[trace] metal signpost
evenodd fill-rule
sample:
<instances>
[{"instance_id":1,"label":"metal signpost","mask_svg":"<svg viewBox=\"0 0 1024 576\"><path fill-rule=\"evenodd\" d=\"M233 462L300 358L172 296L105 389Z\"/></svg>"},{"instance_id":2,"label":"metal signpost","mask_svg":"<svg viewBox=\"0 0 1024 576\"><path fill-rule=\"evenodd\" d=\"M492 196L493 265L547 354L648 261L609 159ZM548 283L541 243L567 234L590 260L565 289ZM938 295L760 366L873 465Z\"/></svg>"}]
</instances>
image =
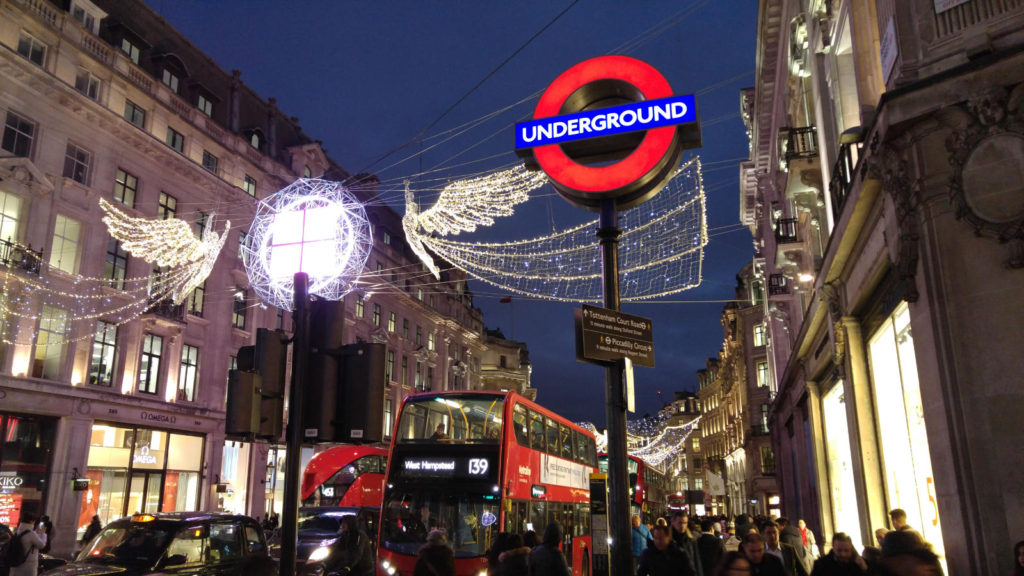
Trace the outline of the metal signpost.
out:
<instances>
[{"instance_id":1,"label":"metal signpost","mask_svg":"<svg viewBox=\"0 0 1024 576\"><path fill-rule=\"evenodd\" d=\"M597 234L602 249L604 309L589 307L577 312L577 358L604 365L608 445L607 522L611 545L608 574L632 574L632 556L629 514L626 433L626 402L622 378L626 358L645 367L654 365L650 320L619 314L618 257L618 211L632 207L654 196L670 180L685 148L700 147L700 129L695 97L674 95L668 82L656 69L641 61L626 56L604 56L584 61L568 69L551 83L538 102L533 119L516 125L516 150L528 167L543 169L560 195L576 206L601 212ZM598 542L594 540L595 567L601 565ZM630 318L636 319L638 326L631 326Z\"/></svg>"},{"instance_id":2,"label":"metal signpost","mask_svg":"<svg viewBox=\"0 0 1024 576\"><path fill-rule=\"evenodd\" d=\"M294 344L292 354L292 377L289 400L288 421L286 444L286 461L281 543L280 576L293 576L295 572L297 540L297 521L299 501L299 485L301 469L302 416L302 387L306 380L306 373L310 346L309 339L308 288L309 276L303 272L299 272L294 275Z\"/></svg>"}]
</instances>

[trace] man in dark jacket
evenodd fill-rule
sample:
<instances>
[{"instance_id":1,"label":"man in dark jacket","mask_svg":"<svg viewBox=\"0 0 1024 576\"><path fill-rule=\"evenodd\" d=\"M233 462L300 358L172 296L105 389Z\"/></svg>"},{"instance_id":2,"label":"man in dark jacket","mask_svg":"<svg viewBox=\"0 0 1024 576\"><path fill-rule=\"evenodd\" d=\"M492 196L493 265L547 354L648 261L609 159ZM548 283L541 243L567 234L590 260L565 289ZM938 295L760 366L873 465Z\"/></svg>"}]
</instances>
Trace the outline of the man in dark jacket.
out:
<instances>
[{"instance_id":1,"label":"man in dark jacket","mask_svg":"<svg viewBox=\"0 0 1024 576\"><path fill-rule=\"evenodd\" d=\"M787 518L781 516L776 522L779 530L780 538L780 542L793 546L797 553L797 556L807 572L810 572L813 566L814 560L803 545L803 538L798 528L790 524Z\"/></svg>"},{"instance_id":2,"label":"man in dark jacket","mask_svg":"<svg viewBox=\"0 0 1024 576\"><path fill-rule=\"evenodd\" d=\"M766 554L774 555L782 562L786 576L807 576L808 572L799 558L798 551L791 545L780 541L780 536L778 527L774 524L770 524L765 527L764 534Z\"/></svg>"},{"instance_id":3,"label":"man in dark jacket","mask_svg":"<svg viewBox=\"0 0 1024 576\"><path fill-rule=\"evenodd\" d=\"M564 557L559 548L562 538L562 531L558 522L550 522L545 529L541 545L534 547L529 556L529 567L531 576L569 576L570 573Z\"/></svg>"},{"instance_id":4,"label":"man in dark jacket","mask_svg":"<svg viewBox=\"0 0 1024 576\"><path fill-rule=\"evenodd\" d=\"M831 552L815 561L811 576L863 576L869 568L864 560L858 555L850 537L844 533L840 532L833 535Z\"/></svg>"},{"instance_id":5,"label":"man in dark jacket","mask_svg":"<svg viewBox=\"0 0 1024 576\"><path fill-rule=\"evenodd\" d=\"M697 576L687 554L676 545L672 538L671 527L664 525L655 525L653 533L653 545L644 550L641 556L636 576Z\"/></svg>"},{"instance_id":6,"label":"man in dark jacket","mask_svg":"<svg viewBox=\"0 0 1024 576\"><path fill-rule=\"evenodd\" d=\"M763 537L759 534L755 532L750 532L742 539L740 549L743 554L751 564L751 574L755 576L786 576L782 561L777 558L773 555L765 553L765 543Z\"/></svg>"},{"instance_id":7,"label":"man in dark jacket","mask_svg":"<svg viewBox=\"0 0 1024 576\"><path fill-rule=\"evenodd\" d=\"M455 576L454 552L447 544L447 538L445 532L441 530L432 530L427 537L427 544L419 550L417 561L414 568L414 576Z\"/></svg>"},{"instance_id":8,"label":"man in dark jacket","mask_svg":"<svg viewBox=\"0 0 1024 576\"><path fill-rule=\"evenodd\" d=\"M705 518L701 523L702 534L697 540L697 545L702 567L702 576L711 576L724 553L724 546L722 540L714 532L714 521L709 518Z\"/></svg>"},{"instance_id":9,"label":"man in dark jacket","mask_svg":"<svg viewBox=\"0 0 1024 576\"><path fill-rule=\"evenodd\" d=\"M676 545L687 554L691 564L691 570L696 574L703 573L698 549L696 543L697 537L689 531L687 518L682 511L674 511L671 516L671 536Z\"/></svg>"}]
</instances>

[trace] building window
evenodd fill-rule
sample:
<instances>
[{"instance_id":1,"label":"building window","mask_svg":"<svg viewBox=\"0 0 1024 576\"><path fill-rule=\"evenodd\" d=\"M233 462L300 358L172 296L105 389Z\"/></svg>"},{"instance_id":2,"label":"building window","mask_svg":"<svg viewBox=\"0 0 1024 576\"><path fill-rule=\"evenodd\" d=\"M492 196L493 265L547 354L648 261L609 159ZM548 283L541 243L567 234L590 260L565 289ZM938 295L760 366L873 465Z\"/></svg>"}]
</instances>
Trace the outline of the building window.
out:
<instances>
[{"instance_id":1,"label":"building window","mask_svg":"<svg viewBox=\"0 0 1024 576\"><path fill-rule=\"evenodd\" d=\"M139 392L156 395L158 392L158 378L162 353L162 337L154 334L146 333L143 340L142 351L140 359L138 387Z\"/></svg>"},{"instance_id":2,"label":"building window","mask_svg":"<svg viewBox=\"0 0 1024 576\"><path fill-rule=\"evenodd\" d=\"M383 233L383 243L386 245L391 245L391 236L389 232L385 231Z\"/></svg>"},{"instance_id":3,"label":"building window","mask_svg":"<svg viewBox=\"0 0 1024 576\"><path fill-rule=\"evenodd\" d=\"M32 373L32 377L54 380L59 378L63 361L64 343L67 324L67 312L59 308L43 305L41 311Z\"/></svg>"},{"instance_id":4,"label":"building window","mask_svg":"<svg viewBox=\"0 0 1024 576\"><path fill-rule=\"evenodd\" d=\"M80 68L76 76L75 87L79 92L94 100L98 99L99 79L94 76L87 70Z\"/></svg>"},{"instance_id":5,"label":"building window","mask_svg":"<svg viewBox=\"0 0 1024 576\"><path fill-rule=\"evenodd\" d=\"M145 128L146 111L130 100L126 100L124 114L124 118L132 124L140 128Z\"/></svg>"},{"instance_id":6,"label":"building window","mask_svg":"<svg viewBox=\"0 0 1024 576\"><path fill-rule=\"evenodd\" d=\"M762 322L754 325L753 330L753 346L766 346L766 333L765 326Z\"/></svg>"},{"instance_id":7,"label":"building window","mask_svg":"<svg viewBox=\"0 0 1024 576\"><path fill-rule=\"evenodd\" d=\"M380 326L381 320L381 308L379 304L373 304L373 314L372 318L374 326Z\"/></svg>"},{"instance_id":8,"label":"building window","mask_svg":"<svg viewBox=\"0 0 1024 576\"><path fill-rule=\"evenodd\" d=\"M89 377L88 384L110 387L112 385L116 362L116 351L117 325L99 321L96 324L91 356Z\"/></svg>"},{"instance_id":9,"label":"building window","mask_svg":"<svg viewBox=\"0 0 1024 576\"><path fill-rule=\"evenodd\" d=\"M91 154L85 150L72 143L67 143L63 172L63 176L84 185L88 185L89 171L91 159Z\"/></svg>"},{"instance_id":10,"label":"building window","mask_svg":"<svg viewBox=\"0 0 1024 576\"><path fill-rule=\"evenodd\" d=\"M177 396L177 400L191 402L195 401L195 390L198 378L199 356L199 351L198 347L183 344Z\"/></svg>"},{"instance_id":11,"label":"building window","mask_svg":"<svg viewBox=\"0 0 1024 576\"><path fill-rule=\"evenodd\" d=\"M120 49L134 64L138 65L140 58L140 48L136 45L126 38L121 38Z\"/></svg>"},{"instance_id":12,"label":"building window","mask_svg":"<svg viewBox=\"0 0 1024 576\"><path fill-rule=\"evenodd\" d=\"M423 366L422 362L418 361L416 363L414 377L414 388L418 390L423 390Z\"/></svg>"},{"instance_id":13,"label":"building window","mask_svg":"<svg viewBox=\"0 0 1024 576\"><path fill-rule=\"evenodd\" d=\"M360 318L364 318L365 306L365 302L364 298L360 296L356 300L356 317Z\"/></svg>"},{"instance_id":14,"label":"building window","mask_svg":"<svg viewBox=\"0 0 1024 576\"><path fill-rule=\"evenodd\" d=\"M239 233L238 258L244 261L246 251L248 247L248 233L243 231Z\"/></svg>"},{"instance_id":15,"label":"building window","mask_svg":"<svg viewBox=\"0 0 1024 576\"><path fill-rule=\"evenodd\" d=\"M423 290L421 287L417 287L417 291L416 294L417 300L421 301L422 302L423 301L423 297L424 295Z\"/></svg>"},{"instance_id":16,"label":"building window","mask_svg":"<svg viewBox=\"0 0 1024 576\"><path fill-rule=\"evenodd\" d=\"M507 358L505 355L501 355L499 361L499 367L502 368L507 368Z\"/></svg>"},{"instance_id":17,"label":"building window","mask_svg":"<svg viewBox=\"0 0 1024 576\"><path fill-rule=\"evenodd\" d=\"M757 387L765 387L769 385L768 364L767 362L758 362L756 365L756 369Z\"/></svg>"},{"instance_id":18,"label":"building window","mask_svg":"<svg viewBox=\"0 0 1024 576\"><path fill-rule=\"evenodd\" d=\"M245 329L247 308L247 295L245 290L240 288L236 288L233 304L233 308L232 325L236 328Z\"/></svg>"},{"instance_id":19,"label":"building window","mask_svg":"<svg viewBox=\"0 0 1024 576\"><path fill-rule=\"evenodd\" d=\"M393 402L391 398L386 398L384 405L384 428L383 433L385 437L390 437L392 433L393 423Z\"/></svg>"},{"instance_id":20,"label":"building window","mask_svg":"<svg viewBox=\"0 0 1024 576\"><path fill-rule=\"evenodd\" d=\"M203 152L202 164L203 168L212 173L216 174L218 170L219 161L218 157L205 150Z\"/></svg>"},{"instance_id":21,"label":"building window","mask_svg":"<svg viewBox=\"0 0 1024 576\"><path fill-rule=\"evenodd\" d=\"M761 460L761 473L764 475L770 475L775 473L775 458L771 446L761 446L760 452Z\"/></svg>"},{"instance_id":22,"label":"building window","mask_svg":"<svg viewBox=\"0 0 1024 576\"><path fill-rule=\"evenodd\" d=\"M197 108L204 114L209 117L212 117L213 102L200 93L197 97Z\"/></svg>"},{"instance_id":23,"label":"building window","mask_svg":"<svg viewBox=\"0 0 1024 576\"><path fill-rule=\"evenodd\" d=\"M390 311L388 321L388 331L393 333L396 328L396 313Z\"/></svg>"},{"instance_id":24,"label":"building window","mask_svg":"<svg viewBox=\"0 0 1024 576\"><path fill-rule=\"evenodd\" d=\"M404 318L403 321L402 335L403 339L408 339L409 335L409 326L410 326L408 318Z\"/></svg>"},{"instance_id":25,"label":"building window","mask_svg":"<svg viewBox=\"0 0 1024 576\"><path fill-rule=\"evenodd\" d=\"M184 147L184 136L172 128L168 127L167 129L166 142L167 145L179 153L183 153Z\"/></svg>"},{"instance_id":26,"label":"building window","mask_svg":"<svg viewBox=\"0 0 1024 576\"><path fill-rule=\"evenodd\" d=\"M128 258L128 254L121 246L120 242L112 238L108 242L105 264L105 277L111 287L119 290L123 290L126 276Z\"/></svg>"},{"instance_id":27,"label":"building window","mask_svg":"<svg viewBox=\"0 0 1024 576\"><path fill-rule=\"evenodd\" d=\"M20 214L21 199L17 195L0 190L0 240L5 240L12 243L18 239L18 226Z\"/></svg>"},{"instance_id":28,"label":"building window","mask_svg":"<svg viewBox=\"0 0 1024 576\"><path fill-rule=\"evenodd\" d=\"M695 491L699 491L703 490L703 479L701 478L694 478L694 489Z\"/></svg>"},{"instance_id":29,"label":"building window","mask_svg":"<svg viewBox=\"0 0 1024 576\"><path fill-rule=\"evenodd\" d=\"M202 317L205 298L205 281L196 287L190 295L187 302L187 310L188 314L198 317Z\"/></svg>"},{"instance_id":30,"label":"building window","mask_svg":"<svg viewBox=\"0 0 1024 576\"><path fill-rule=\"evenodd\" d=\"M247 174L243 178L243 190L251 196L255 198L257 194L256 189L257 185L256 180Z\"/></svg>"},{"instance_id":31,"label":"building window","mask_svg":"<svg viewBox=\"0 0 1024 576\"><path fill-rule=\"evenodd\" d=\"M81 224L76 220L57 214L49 261L50 267L74 275L77 271L77 263L78 247L81 231Z\"/></svg>"},{"instance_id":32,"label":"building window","mask_svg":"<svg viewBox=\"0 0 1024 576\"><path fill-rule=\"evenodd\" d=\"M436 349L436 338L434 332L430 332L428 335L428 350L433 351Z\"/></svg>"},{"instance_id":33,"label":"building window","mask_svg":"<svg viewBox=\"0 0 1024 576\"><path fill-rule=\"evenodd\" d=\"M310 166L306 165L303 170L303 177L306 178L310 178L311 176L311 171Z\"/></svg>"},{"instance_id":34,"label":"building window","mask_svg":"<svg viewBox=\"0 0 1024 576\"><path fill-rule=\"evenodd\" d=\"M400 384L403 386L407 386L408 357L404 355L402 357L401 367Z\"/></svg>"},{"instance_id":35,"label":"building window","mask_svg":"<svg viewBox=\"0 0 1024 576\"><path fill-rule=\"evenodd\" d=\"M417 325L416 330L416 335L415 342L417 346L422 346L422 334L423 334L421 326Z\"/></svg>"},{"instance_id":36,"label":"building window","mask_svg":"<svg viewBox=\"0 0 1024 576\"><path fill-rule=\"evenodd\" d=\"M12 112L8 111L6 117L2 141L2 149L9 152L15 156L27 158L31 156L35 130L35 125L26 119Z\"/></svg>"},{"instance_id":37,"label":"building window","mask_svg":"<svg viewBox=\"0 0 1024 576\"><path fill-rule=\"evenodd\" d=\"M394 379L394 351L388 349L386 359L385 370L386 382L392 382Z\"/></svg>"},{"instance_id":38,"label":"building window","mask_svg":"<svg viewBox=\"0 0 1024 576\"><path fill-rule=\"evenodd\" d=\"M35 38L21 31L17 52L37 65L41 67L44 65L47 46Z\"/></svg>"},{"instance_id":39,"label":"building window","mask_svg":"<svg viewBox=\"0 0 1024 576\"><path fill-rule=\"evenodd\" d=\"M427 369L426 378L424 382L423 381L424 390L432 390L432 384L434 377L433 367L428 365Z\"/></svg>"},{"instance_id":40,"label":"building window","mask_svg":"<svg viewBox=\"0 0 1024 576\"><path fill-rule=\"evenodd\" d=\"M116 174L113 196L115 200L130 207L134 207L134 203L138 185L137 177L118 167Z\"/></svg>"},{"instance_id":41,"label":"building window","mask_svg":"<svg viewBox=\"0 0 1024 576\"><path fill-rule=\"evenodd\" d=\"M692 448L693 452L700 452L701 448L700 447L700 440L696 435L693 439L692 444Z\"/></svg>"},{"instance_id":42,"label":"building window","mask_svg":"<svg viewBox=\"0 0 1024 576\"><path fill-rule=\"evenodd\" d=\"M95 35L97 32L97 19L94 14L86 10L84 6L73 5L71 11L72 18L80 23L91 32Z\"/></svg>"},{"instance_id":43,"label":"building window","mask_svg":"<svg viewBox=\"0 0 1024 576\"><path fill-rule=\"evenodd\" d=\"M162 69L161 82L171 89L175 94L179 93L180 78L176 75L166 68Z\"/></svg>"},{"instance_id":44,"label":"building window","mask_svg":"<svg viewBox=\"0 0 1024 576\"><path fill-rule=\"evenodd\" d=\"M197 211L196 213L193 230L197 238L202 238L208 226L210 216L208 213L201 211Z\"/></svg>"},{"instance_id":45,"label":"building window","mask_svg":"<svg viewBox=\"0 0 1024 576\"><path fill-rule=\"evenodd\" d=\"M166 220L176 217L177 198L162 191L161 191L159 199L157 215L159 219Z\"/></svg>"},{"instance_id":46,"label":"building window","mask_svg":"<svg viewBox=\"0 0 1024 576\"><path fill-rule=\"evenodd\" d=\"M249 135L249 142L250 146L257 150L261 150L263 143L263 138L262 133L258 130L253 130Z\"/></svg>"}]
</instances>

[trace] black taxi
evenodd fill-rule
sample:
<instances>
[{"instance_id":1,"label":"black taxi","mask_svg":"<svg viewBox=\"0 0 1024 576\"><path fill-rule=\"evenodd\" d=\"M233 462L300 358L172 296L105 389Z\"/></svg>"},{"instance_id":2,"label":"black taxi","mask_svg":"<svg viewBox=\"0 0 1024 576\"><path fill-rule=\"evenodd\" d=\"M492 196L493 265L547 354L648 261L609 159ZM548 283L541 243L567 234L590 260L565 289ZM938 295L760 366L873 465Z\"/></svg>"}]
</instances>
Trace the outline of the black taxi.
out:
<instances>
[{"instance_id":1,"label":"black taxi","mask_svg":"<svg viewBox=\"0 0 1024 576\"><path fill-rule=\"evenodd\" d=\"M113 521L88 543L72 563L44 573L48 576L100 576L110 574L129 576L156 574L228 576L267 576L277 573L277 564L269 555L263 530L254 519L244 516L198 512L176 512L153 514L139 514Z\"/></svg>"}]
</instances>

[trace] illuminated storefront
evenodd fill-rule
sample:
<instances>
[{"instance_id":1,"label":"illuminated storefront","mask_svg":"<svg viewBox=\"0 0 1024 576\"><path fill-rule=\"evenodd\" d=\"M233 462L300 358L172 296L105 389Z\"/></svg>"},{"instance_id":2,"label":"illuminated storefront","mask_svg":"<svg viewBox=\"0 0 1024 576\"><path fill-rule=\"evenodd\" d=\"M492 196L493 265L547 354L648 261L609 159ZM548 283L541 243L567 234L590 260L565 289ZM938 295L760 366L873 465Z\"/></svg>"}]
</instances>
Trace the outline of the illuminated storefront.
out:
<instances>
[{"instance_id":1,"label":"illuminated storefront","mask_svg":"<svg viewBox=\"0 0 1024 576\"><path fill-rule=\"evenodd\" d=\"M906 511L908 523L922 534L940 556L945 556L928 441L907 303L902 303L869 339L869 352L887 501L889 509L900 508Z\"/></svg>"},{"instance_id":2,"label":"illuminated storefront","mask_svg":"<svg viewBox=\"0 0 1024 576\"><path fill-rule=\"evenodd\" d=\"M197 510L199 505L200 475L203 460L204 440L202 436L180 434L159 430L125 427L97 423L92 426L87 470L85 475L89 480L89 486L82 497L78 526L80 533L88 525L93 515L97 515L103 524L130 514L193 510Z\"/></svg>"},{"instance_id":3,"label":"illuminated storefront","mask_svg":"<svg viewBox=\"0 0 1024 576\"><path fill-rule=\"evenodd\" d=\"M217 492L217 510L240 514L245 514L249 512L247 507L249 478L251 469L251 456L253 444L237 441L225 441L223 449L223 456L219 483L220 487ZM253 515L259 515L257 511Z\"/></svg>"},{"instance_id":4,"label":"illuminated storefront","mask_svg":"<svg viewBox=\"0 0 1024 576\"><path fill-rule=\"evenodd\" d=\"M47 492L47 480L50 468L57 419L36 416L0 413L0 437L3 446L0 452L0 523L15 527L21 515L25 513L40 514L43 509Z\"/></svg>"},{"instance_id":5,"label":"illuminated storefront","mask_svg":"<svg viewBox=\"0 0 1024 576\"><path fill-rule=\"evenodd\" d=\"M834 532L845 532L850 536L856 549L862 549L860 518L855 483L847 409L843 381L839 380L822 396L822 407L827 467L829 482L829 496L832 508Z\"/></svg>"}]
</instances>

